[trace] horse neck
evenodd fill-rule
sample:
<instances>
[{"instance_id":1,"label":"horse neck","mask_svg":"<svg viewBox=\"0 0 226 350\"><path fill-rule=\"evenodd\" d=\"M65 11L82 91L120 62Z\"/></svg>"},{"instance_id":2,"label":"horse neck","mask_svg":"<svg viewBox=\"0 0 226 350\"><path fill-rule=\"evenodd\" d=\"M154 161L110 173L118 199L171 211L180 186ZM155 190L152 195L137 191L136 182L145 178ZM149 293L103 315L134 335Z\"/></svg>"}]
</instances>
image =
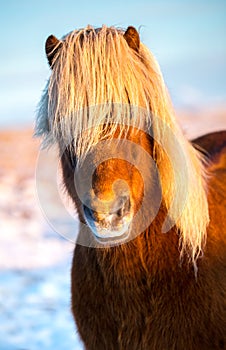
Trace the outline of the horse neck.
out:
<instances>
[{"instance_id":1,"label":"horse neck","mask_svg":"<svg viewBox=\"0 0 226 350\"><path fill-rule=\"evenodd\" d=\"M107 279L111 278L123 281L123 283L129 283L147 276L154 279L168 276L173 276L173 272L177 271L181 268L180 261L180 253L178 248L179 242L179 236L176 228L174 226L168 233L162 233L161 230L164 219L166 215L166 210L162 205L157 216L149 227L137 237L130 242L114 247L96 250L96 256L100 269Z\"/></svg>"}]
</instances>

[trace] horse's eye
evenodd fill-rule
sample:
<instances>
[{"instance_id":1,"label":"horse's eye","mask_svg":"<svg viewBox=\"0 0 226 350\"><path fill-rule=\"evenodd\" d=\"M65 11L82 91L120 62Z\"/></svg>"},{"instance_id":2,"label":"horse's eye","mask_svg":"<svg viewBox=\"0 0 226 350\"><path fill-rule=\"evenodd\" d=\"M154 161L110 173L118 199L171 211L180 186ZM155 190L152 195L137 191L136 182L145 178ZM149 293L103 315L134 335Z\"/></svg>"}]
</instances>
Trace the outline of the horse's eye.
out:
<instances>
[{"instance_id":1,"label":"horse's eye","mask_svg":"<svg viewBox=\"0 0 226 350\"><path fill-rule=\"evenodd\" d=\"M66 161L68 165L69 166L74 170L76 168L77 162L77 158L74 153L73 154L70 150L66 149L63 154L63 157Z\"/></svg>"},{"instance_id":2,"label":"horse's eye","mask_svg":"<svg viewBox=\"0 0 226 350\"><path fill-rule=\"evenodd\" d=\"M69 155L70 159L70 163L73 169L75 169L77 164L77 157L74 155Z\"/></svg>"}]
</instances>

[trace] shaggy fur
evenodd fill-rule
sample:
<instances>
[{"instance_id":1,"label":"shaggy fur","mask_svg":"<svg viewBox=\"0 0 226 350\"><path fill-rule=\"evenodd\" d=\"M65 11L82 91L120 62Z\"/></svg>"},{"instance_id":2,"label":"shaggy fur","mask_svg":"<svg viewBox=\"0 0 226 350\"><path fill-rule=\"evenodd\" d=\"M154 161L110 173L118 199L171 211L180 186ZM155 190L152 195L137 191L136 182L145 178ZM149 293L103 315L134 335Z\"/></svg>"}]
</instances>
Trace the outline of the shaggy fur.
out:
<instances>
[{"instance_id":1,"label":"shaggy fur","mask_svg":"<svg viewBox=\"0 0 226 350\"><path fill-rule=\"evenodd\" d=\"M56 54L53 61L53 70L40 104L36 126L36 136L44 135L44 144L51 144L54 140L63 145L69 145L74 143L74 149L78 160L84 159L92 147L103 137L108 139L113 137L119 125L126 127L133 125L147 129L152 126L155 141L154 154L161 180L163 197L167 207L169 215L176 224L181 233L181 255L188 251L194 264L197 257L201 254L206 235L206 228L209 222L206 188L206 177L200 154L194 149L184 137L175 120L174 113L162 77L158 64L153 56L141 42L138 53L129 47L123 35L124 31L113 28L103 27L99 29L94 29L90 26L84 29L74 31L64 38L57 46ZM186 191L186 204L182 213L179 218L184 190L185 178L187 178ZM172 133L176 142L172 142ZM173 169L170 162L174 163Z\"/></svg>"},{"instance_id":2,"label":"shaggy fur","mask_svg":"<svg viewBox=\"0 0 226 350\"><path fill-rule=\"evenodd\" d=\"M95 30L90 26L85 29L74 31L59 41L52 37L47 40L46 50L52 69L52 73L41 101L36 126L36 134L44 136L44 144L58 143L62 154L61 161L65 186L77 209L81 223L85 222L81 201L74 185L74 167L76 163L85 161L89 151L101 140L112 141L115 137L133 141L155 159L158 172L158 177L150 165L143 169L142 178L134 166L120 159L117 147L113 151L116 156L97 167L93 179L93 189L105 200L111 193L112 183L119 178L127 182L131 191L131 197L139 210L146 184L150 204L143 209L138 225L145 221L153 205L153 182L158 183L162 193L162 200L157 216L141 234L125 244L107 248L93 248L76 244L72 269L72 309L79 332L87 350L182 350L226 349L226 241L225 232L226 132L217 133L197 139L193 144L186 140L176 123L171 105L157 62L145 46L140 42L138 34L131 26L126 31L104 27ZM81 225L79 238L93 235L85 225ZM168 214L174 223L167 233L163 233ZM89 162L96 164L99 154L95 149ZM181 208L185 184L187 197L182 209L182 215L178 216ZM142 165L142 152L136 152L136 164ZM129 149L123 149L125 157Z\"/></svg>"}]
</instances>

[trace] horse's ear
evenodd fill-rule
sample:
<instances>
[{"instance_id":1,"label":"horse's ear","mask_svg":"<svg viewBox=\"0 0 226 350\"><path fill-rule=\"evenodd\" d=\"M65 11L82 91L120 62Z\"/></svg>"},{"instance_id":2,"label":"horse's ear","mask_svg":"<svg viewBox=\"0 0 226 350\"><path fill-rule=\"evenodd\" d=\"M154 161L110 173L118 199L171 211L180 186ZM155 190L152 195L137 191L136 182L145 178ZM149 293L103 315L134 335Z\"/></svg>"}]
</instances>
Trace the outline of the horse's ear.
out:
<instances>
[{"instance_id":1,"label":"horse's ear","mask_svg":"<svg viewBox=\"0 0 226 350\"><path fill-rule=\"evenodd\" d=\"M45 49L48 60L50 67L52 67L54 62L54 58L56 54L61 47L62 45L62 41L58 40L55 36L51 35L47 38L45 45Z\"/></svg>"},{"instance_id":2,"label":"horse's ear","mask_svg":"<svg viewBox=\"0 0 226 350\"><path fill-rule=\"evenodd\" d=\"M137 52L139 52L140 43L140 39L139 35L137 31L134 27L130 26L129 26L124 34L124 37L128 44L130 48L131 48Z\"/></svg>"}]
</instances>

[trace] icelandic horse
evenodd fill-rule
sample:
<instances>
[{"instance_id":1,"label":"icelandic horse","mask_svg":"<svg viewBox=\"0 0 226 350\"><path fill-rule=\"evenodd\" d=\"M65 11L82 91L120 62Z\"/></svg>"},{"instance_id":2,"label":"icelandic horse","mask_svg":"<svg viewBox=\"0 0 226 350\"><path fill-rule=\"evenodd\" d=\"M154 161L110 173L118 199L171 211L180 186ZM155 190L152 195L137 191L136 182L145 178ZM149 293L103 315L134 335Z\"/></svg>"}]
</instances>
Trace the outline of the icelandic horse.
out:
<instances>
[{"instance_id":1,"label":"icelandic horse","mask_svg":"<svg viewBox=\"0 0 226 350\"><path fill-rule=\"evenodd\" d=\"M58 144L65 187L77 210L80 221L80 231L74 253L71 277L72 311L81 338L87 350L201 350L226 349L226 185L226 131L221 131L202 136L191 142L186 138L178 125L158 64L149 50L141 43L137 30L131 26L124 30L105 26L96 29L89 27L74 31L59 40L52 34L46 41L46 53L51 69L51 75L41 100L36 123L36 135L44 136L44 145Z\"/></svg>"}]
</instances>

